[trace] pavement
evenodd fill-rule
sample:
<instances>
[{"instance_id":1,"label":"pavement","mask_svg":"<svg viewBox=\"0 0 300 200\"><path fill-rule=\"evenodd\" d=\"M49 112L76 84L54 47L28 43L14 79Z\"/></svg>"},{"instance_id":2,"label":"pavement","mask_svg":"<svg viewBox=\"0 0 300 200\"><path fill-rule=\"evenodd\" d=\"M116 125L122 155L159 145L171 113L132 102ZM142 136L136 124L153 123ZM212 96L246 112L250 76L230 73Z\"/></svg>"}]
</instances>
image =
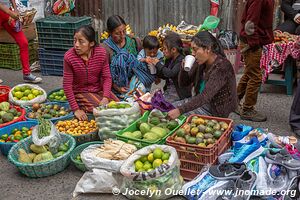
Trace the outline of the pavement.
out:
<instances>
[{"instance_id":1,"label":"pavement","mask_svg":"<svg viewBox=\"0 0 300 200\"><path fill-rule=\"evenodd\" d=\"M75 188L76 184L80 179L83 173L76 169L72 164L68 166L66 170L53 176L35 179L26 177L20 174L14 166L8 161L6 157L1 154L0 157L0 186L1 190L0 195L0 200L39 200L43 199L52 200L65 200L74 199L83 200L87 199L94 200L112 200L127 199L120 195L115 196L110 194L102 194L80 195L75 198L72 197L72 193ZM292 96L287 96L285 88L280 86L264 85L258 99L257 109L263 112L268 116L268 120L262 123L258 123L240 120L239 116L232 114L230 116L234 121L235 124L243 123L255 127L267 128L271 132L280 135L293 135L289 126L289 113L293 98ZM0 69L0 79L3 79L3 84L8 85L12 87L18 84L22 83L22 75L21 71L13 71L4 69ZM39 85L48 92L54 89L62 87L62 77L44 76L43 79L43 83L39 84ZM171 199L185 199L181 197L175 197ZM239 78L240 74L236 77Z\"/></svg>"}]
</instances>

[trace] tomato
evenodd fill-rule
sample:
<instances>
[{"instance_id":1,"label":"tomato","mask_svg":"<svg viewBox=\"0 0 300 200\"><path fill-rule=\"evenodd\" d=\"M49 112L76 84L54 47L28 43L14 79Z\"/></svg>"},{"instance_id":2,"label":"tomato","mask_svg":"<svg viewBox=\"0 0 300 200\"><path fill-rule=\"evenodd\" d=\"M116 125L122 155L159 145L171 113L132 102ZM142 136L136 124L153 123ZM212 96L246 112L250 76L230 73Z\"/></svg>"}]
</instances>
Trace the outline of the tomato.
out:
<instances>
[{"instance_id":1,"label":"tomato","mask_svg":"<svg viewBox=\"0 0 300 200\"><path fill-rule=\"evenodd\" d=\"M18 142L20 141L18 140L13 140L13 142L17 143Z\"/></svg>"}]
</instances>

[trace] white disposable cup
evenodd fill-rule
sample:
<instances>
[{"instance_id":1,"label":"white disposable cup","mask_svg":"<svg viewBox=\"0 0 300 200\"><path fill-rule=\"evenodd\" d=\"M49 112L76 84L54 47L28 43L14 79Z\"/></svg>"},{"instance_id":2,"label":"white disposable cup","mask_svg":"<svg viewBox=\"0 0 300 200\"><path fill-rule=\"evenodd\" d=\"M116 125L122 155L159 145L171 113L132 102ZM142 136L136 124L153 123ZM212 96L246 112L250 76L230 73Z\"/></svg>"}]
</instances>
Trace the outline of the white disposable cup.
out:
<instances>
[{"instance_id":1,"label":"white disposable cup","mask_svg":"<svg viewBox=\"0 0 300 200\"><path fill-rule=\"evenodd\" d=\"M186 71L190 71L195 61L195 57L191 55L187 55L185 58L184 69Z\"/></svg>"},{"instance_id":2,"label":"white disposable cup","mask_svg":"<svg viewBox=\"0 0 300 200\"><path fill-rule=\"evenodd\" d=\"M151 74L156 74L157 72L155 65L151 64L148 64L148 68L149 68Z\"/></svg>"}]
</instances>

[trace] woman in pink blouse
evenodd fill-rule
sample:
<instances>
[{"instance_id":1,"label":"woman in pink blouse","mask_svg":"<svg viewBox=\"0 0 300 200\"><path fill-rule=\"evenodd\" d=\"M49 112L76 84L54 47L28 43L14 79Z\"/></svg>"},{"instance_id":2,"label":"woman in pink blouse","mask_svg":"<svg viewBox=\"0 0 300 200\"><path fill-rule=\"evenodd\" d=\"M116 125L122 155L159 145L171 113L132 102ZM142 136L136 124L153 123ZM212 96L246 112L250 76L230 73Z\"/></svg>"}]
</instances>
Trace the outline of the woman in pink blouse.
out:
<instances>
[{"instance_id":1,"label":"woman in pink blouse","mask_svg":"<svg viewBox=\"0 0 300 200\"><path fill-rule=\"evenodd\" d=\"M111 93L112 81L107 54L105 49L97 44L95 40L95 31L91 26L85 25L76 30L74 36L74 47L67 51L64 57L64 64L63 87L69 103L76 117L80 120L87 120L86 112L92 112L93 108L99 106L99 104L107 104L112 99L118 101L118 99Z\"/></svg>"}]
</instances>

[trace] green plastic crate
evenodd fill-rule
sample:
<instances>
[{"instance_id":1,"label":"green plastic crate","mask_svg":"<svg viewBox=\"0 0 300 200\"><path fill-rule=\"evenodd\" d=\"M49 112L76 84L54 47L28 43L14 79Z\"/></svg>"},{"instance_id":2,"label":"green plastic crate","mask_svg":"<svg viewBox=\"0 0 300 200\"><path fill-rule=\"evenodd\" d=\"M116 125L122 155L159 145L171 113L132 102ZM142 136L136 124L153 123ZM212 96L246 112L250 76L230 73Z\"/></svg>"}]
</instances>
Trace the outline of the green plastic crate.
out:
<instances>
[{"instance_id":1,"label":"green plastic crate","mask_svg":"<svg viewBox=\"0 0 300 200\"><path fill-rule=\"evenodd\" d=\"M39 45L40 48L51 49L62 49L67 50L73 47L73 37L75 30L83 25L87 25L91 24L91 18L85 16L81 17L61 16L50 16L36 21L36 25L37 29Z\"/></svg>"},{"instance_id":2,"label":"green plastic crate","mask_svg":"<svg viewBox=\"0 0 300 200\"><path fill-rule=\"evenodd\" d=\"M0 53L1 51L0 58L0 68L6 68L14 70L18 70L22 69L22 66L20 58L19 49L18 44L2 43L0 45ZM37 51L37 43L33 41L30 41L29 44L29 60L30 64L31 64L38 60Z\"/></svg>"},{"instance_id":3,"label":"green plastic crate","mask_svg":"<svg viewBox=\"0 0 300 200\"><path fill-rule=\"evenodd\" d=\"M131 138L123 136L123 133L128 131L131 132L136 131L137 129L137 125L138 121L147 122L150 112L148 111L144 113L143 116L134 122L128 127L127 128L117 132L116 134L117 138L118 139L123 141L127 143L133 144L138 148L142 148L150 145L157 144L165 144L166 142L166 138L171 135L179 128L183 125L186 120L186 116L182 115L178 118L179 120L179 124L176 128L171 131L163 138L153 142L147 141L146 141L139 139Z\"/></svg>"}]
</instances>

